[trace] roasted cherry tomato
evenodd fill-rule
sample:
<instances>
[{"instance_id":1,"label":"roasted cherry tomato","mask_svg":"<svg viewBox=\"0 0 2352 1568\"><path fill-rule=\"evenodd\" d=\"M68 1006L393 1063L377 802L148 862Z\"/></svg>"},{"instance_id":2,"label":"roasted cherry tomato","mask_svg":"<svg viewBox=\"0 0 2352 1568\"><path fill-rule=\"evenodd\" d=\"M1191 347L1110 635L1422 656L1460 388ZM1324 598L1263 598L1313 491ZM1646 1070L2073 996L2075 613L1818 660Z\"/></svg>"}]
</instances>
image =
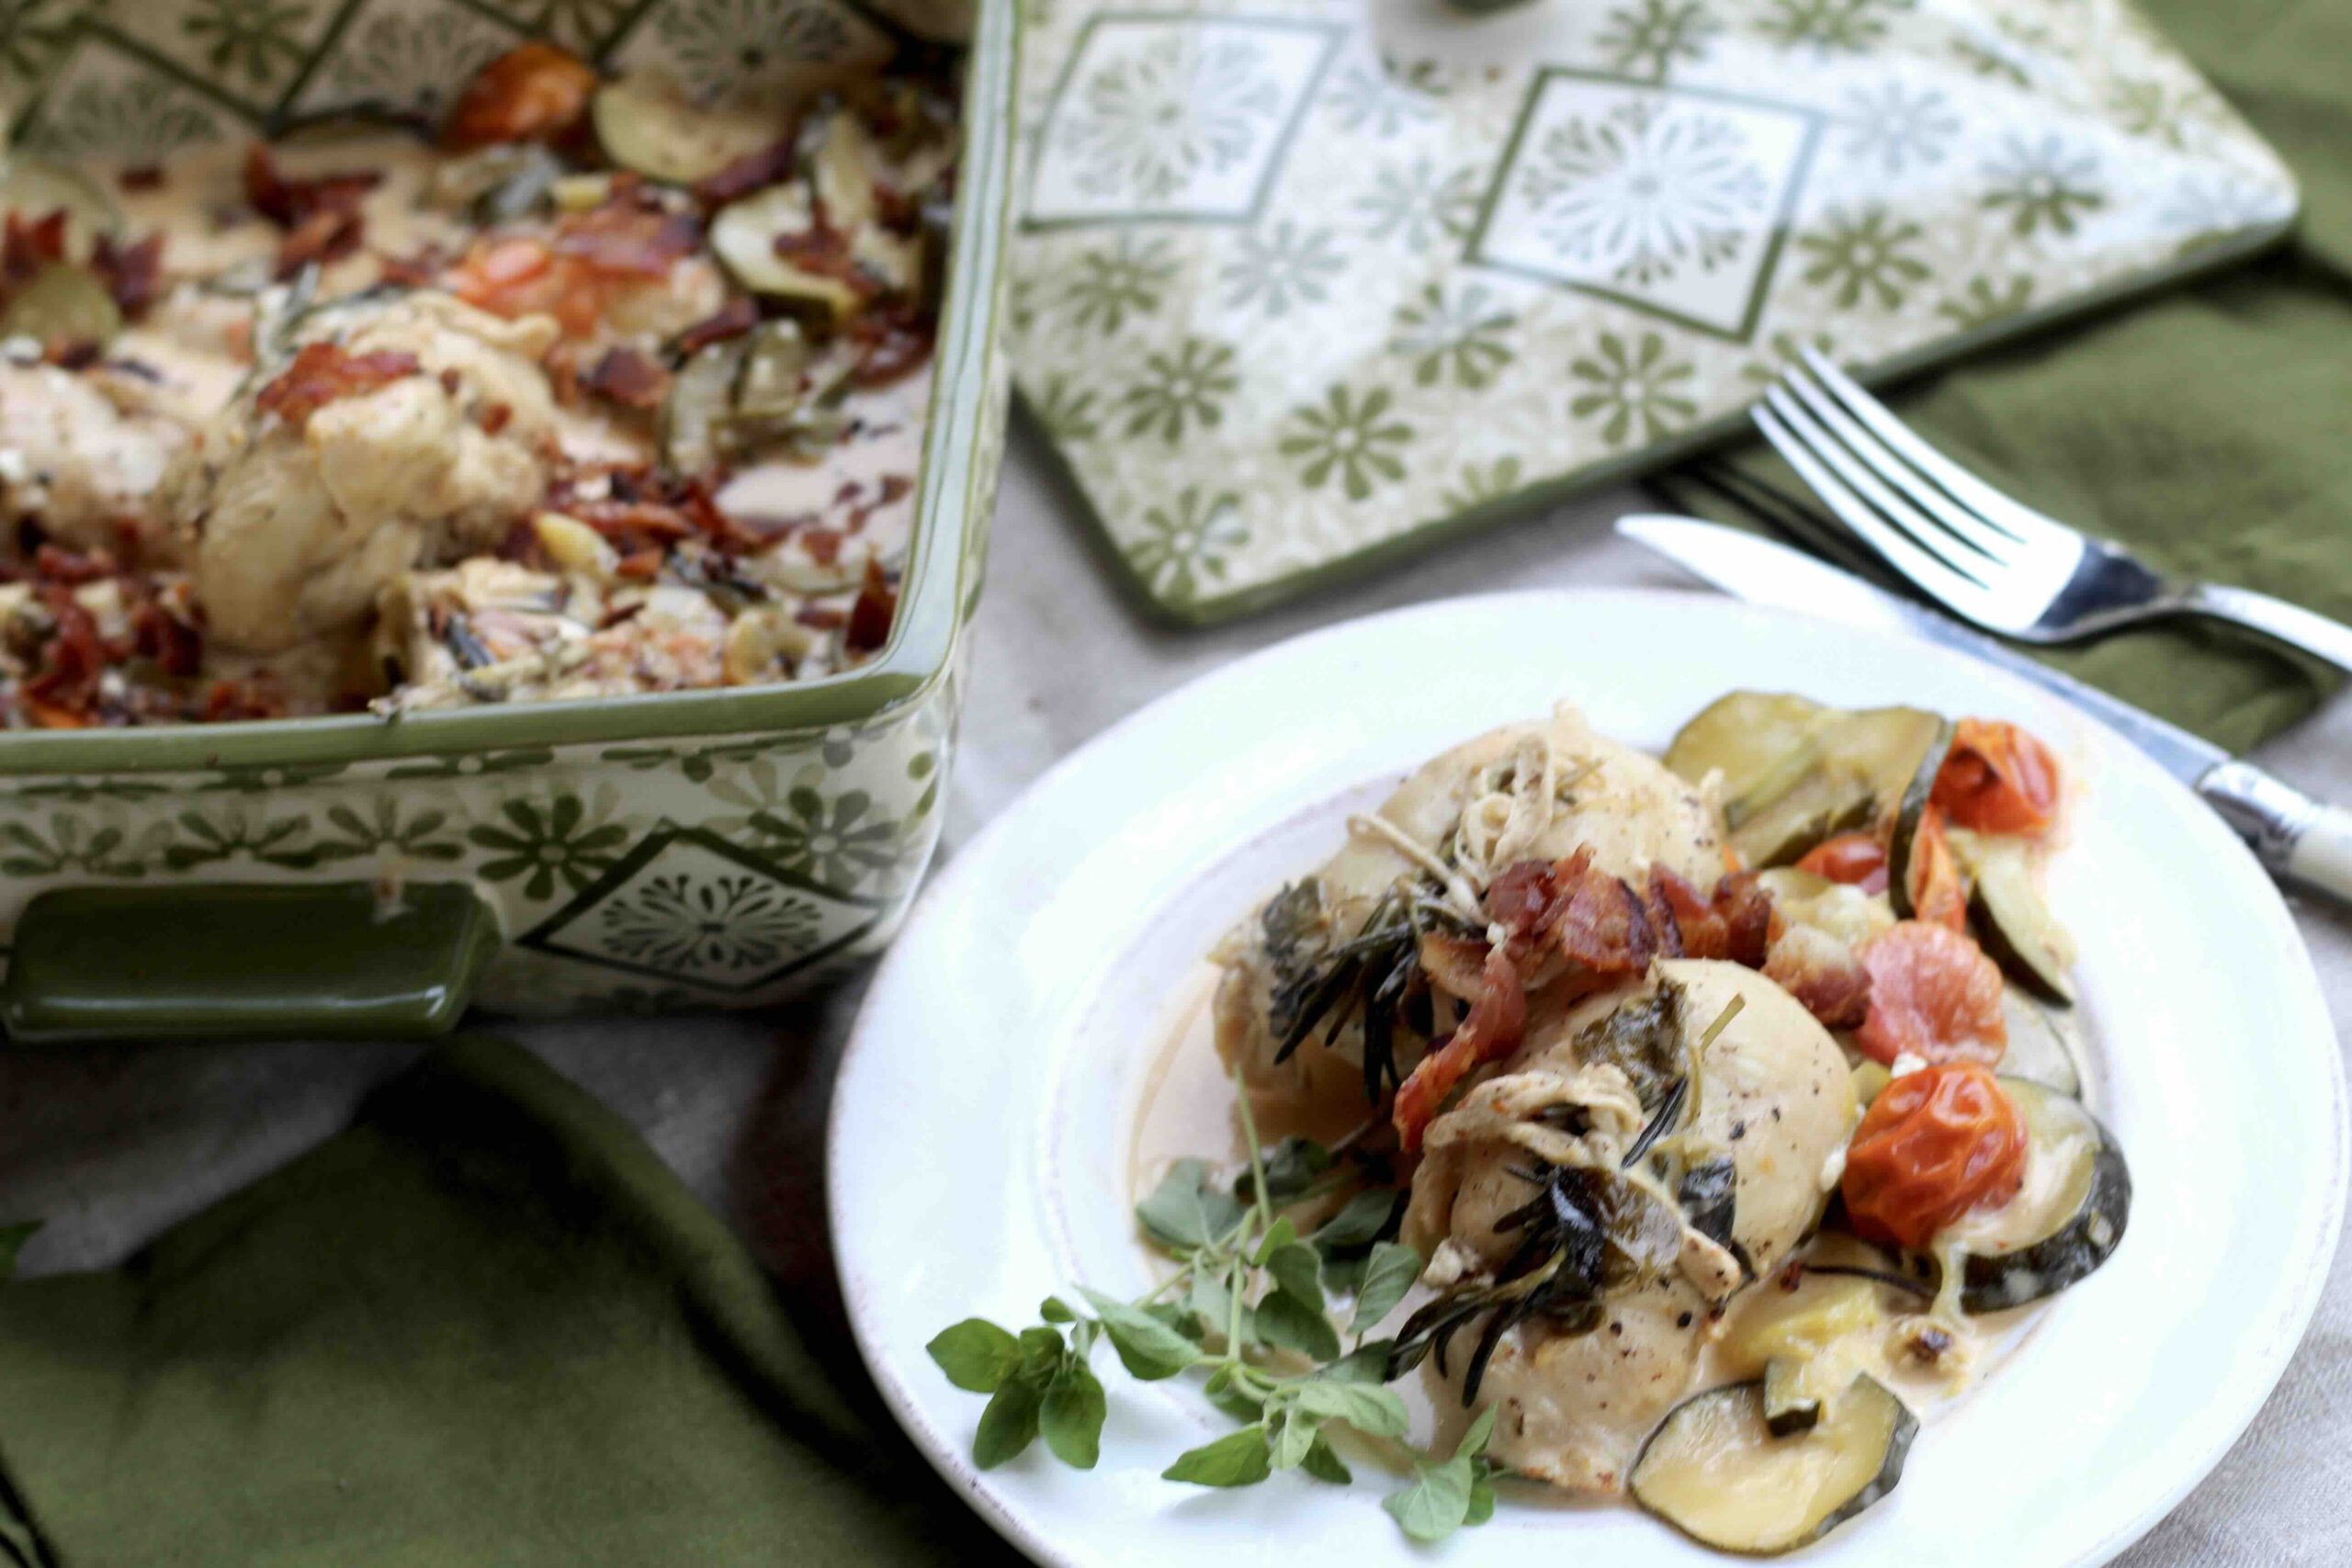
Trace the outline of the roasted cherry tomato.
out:
<instances>
[{"instance_id":1,"label":"roasted cherry tomato","mask_svg":"<svg viewBox=\"0 0 2352 1568\"><path fill-rule=\"evenodd\" d=\"M1968 891L1947 835L1942 809L1931 803L1924 808L1911 846L1905 890L1915 918L1962 932L1966 928Z\"/></svg>"},{"instance_id":2,"label":"roasted cherry tomato","mask_svg":"<svg viewBox=\"0 0 2352 1568\"><path fill-rule=\"evenodd\" d=\"M1797 869L1838 883L1855 886L1866 892L1883 891L1889 884L1887 848L1870 833L1855 832L1838 835L1821 842L1797 862Z\"/></svg>"},{"instance_id":3,"label":"roasted cherry tomato","mask_svg":"<svg viewBox=\"0 0 2352 1568\"><path fill-rule=\"evenodd\" d=\"M1867 1015L1855 1036L1856 1045L1869 1057L1888 1065L1905 1054L1934 1062L1962 1060L1991 1064L2006 1053L2007 1029L2002 1005L2003 983L1997 967L1967 935L1939 923L1909 919L1860 944L1855 953L1871 979Z\"/></svg>"},{"instance_id":4,"label":"roasted cherry tomato","mask_svg":"<svg viewBox=\"0 0 2352 1568\"><path fill-rule=\"evenodd\" d=\"M1963 717L1956 726L1952 744L1932 786L1931 799L1958 826L1980 832L2038 835L2055 822L2061 790L2060 767L2048 747L2027 730L2005 722Z\"/></svg>"},{"instance_id":5,"label":"roasted cherry tomato","mask_svg":"<svg viewBox=\"0 0 2352 1568\"><path fill-rule=\"evenodd\" d=\"M551 43L534 41L523 43L485 64L465 86L444 125L443 140L449 148L462 151L499 143L529 141L558 142L582 127L599 80L593 66Z\"/></svg>"},{"instance_id":6,"label":"roasted cherry tomato","mask_svg":"<svg viewBox=\"0 0 2352 1568\"><path fill-rule=\"evenodd\" d=\"M1998 1206L2014 1197L2021 1183L2027 1139L2014 1106L1990 1069L1970 1062L1932 1066L1894 1079L1872 1101L1849 1146L1840 1189L1855 1232L1866 1239L1891 1240L1911 1249L1925 1249L1939 1233L1974 1208Z\"/></svg>"}]
</instances>

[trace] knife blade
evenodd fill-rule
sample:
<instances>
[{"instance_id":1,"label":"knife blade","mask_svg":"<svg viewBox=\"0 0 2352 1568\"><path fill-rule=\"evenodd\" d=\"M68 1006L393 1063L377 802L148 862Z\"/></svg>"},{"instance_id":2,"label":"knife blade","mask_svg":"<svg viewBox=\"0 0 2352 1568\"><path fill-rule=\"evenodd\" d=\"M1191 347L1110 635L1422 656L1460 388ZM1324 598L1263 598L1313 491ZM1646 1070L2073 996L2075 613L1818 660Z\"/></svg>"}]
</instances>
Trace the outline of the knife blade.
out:
<instances>
[{"instance_id":1,"label":"knife blade","mask_svg":"<svg viewBox=\"0 0 2352 1568\"><path fill-rule=\"evenodd\" d=\"M1995 665L2059 696L2112 728L2208 802L2272 870L2352 902L2352 815L2316 801L2253 764L2233 759L2221 748L1924 606L1894 595L1791 547L1749 533L1694 518L1635 513L1618 520L1616 530L1736 598L1856 626L1919 637Z\"/></svg>"}]
</instances>

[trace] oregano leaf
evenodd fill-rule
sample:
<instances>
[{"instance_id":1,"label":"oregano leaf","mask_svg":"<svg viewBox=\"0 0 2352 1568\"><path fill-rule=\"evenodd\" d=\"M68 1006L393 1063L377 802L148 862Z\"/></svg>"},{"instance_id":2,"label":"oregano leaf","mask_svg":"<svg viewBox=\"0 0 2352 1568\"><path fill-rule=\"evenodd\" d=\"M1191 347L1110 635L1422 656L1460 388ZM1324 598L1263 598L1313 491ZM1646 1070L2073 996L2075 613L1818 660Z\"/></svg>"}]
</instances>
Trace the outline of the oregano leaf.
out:
<instances>
[{"instance_id":1,"label":"oregano leaf","mask_svg":"<svg viewBox=\"0 0 2352 1568\"><path fill-rule=\"evenodd\" d=\"M1175 1329L1140 1308L1081 1287L1085 1298L1094 1309L1125 1369L1137 1380L1148 1382L1171 1377L1190 1367L1198 1357L1200 1348Z\"/></svg>"},{"instance_id":2,"label":"oregano leaf","mask_svg":"<svg viewBox=\"0 0 2352 1568\"><path fill-rule=\"evenodd\" d=\"M1408 1537L1421 1543L1433 1543L1448 1537L1465 1523L1475 1478L1469 1460L1457 1458L1438 1465L1416 1461L1414 1483L1384 1499L1383 1507L1393 1516Z\"/></svg>"},{"instance_id":3,"label":"oregano leaf","mask_svg":"<svg viewBox=\"0 0 2352 1568\"><path fill-rule=\"evenodd\" d=\"M1405 1298L1419 1277L1423 1265L1420 1255L1412 1248L1396 1243L1378 1242L1372 1248L1359 1289L1351 1325L1359 1334L1380 1322Z\"/></svg>"},{"instance_id":4,"label":"oregano leaf","mask_svg":"<svg viewBox=\"0 0 2352 1568\"><path fill-rule=\"evenodd\" d=\"M1108 1411L1104 1389L1085 1361L1074 1356L1068 1359L1047 1389L1039 1412L1039 1427L1048 1448L1064 1462L1080 1470L1092 1469L1100 1455L1100 1435Z\"/></svg>"},{"instance_id":5,"label":"oregano leaf","mask_svg":"<svg viewBox=\"0 0 2352 1568\"><path fill-rule=\"evenodd\" d=\"M1297 1408L1285 1409L1270 1447L1270 1459L1274 1469L1286 1470L1301 1465L1318 1435L1317 1419Z\"/></svg>"},{"instance_id":6,"label":"oregano leaf","mask_svg":"<svg viewBox=\"0 0 2352 1568\"><path fill-rule=\"evenodd\" d=\"M1351 1483L1353 1475L1330 1445L1327 1437L1318 1431L1299 1466L1303 1472L1318 1480L1336 1484L1344 1485Z\"/></svg>"},{"instance_id":7,"label":"oregano leaf","mask_svg":"<svg viewBox=\"0 0 2352 1568\"><path fill-rule=\"evenodd\" d=\"M1296 1297L1320 1313L1325 1307L1320 1280L1321 1265L1319 1258L1313 1248L1304 1244L1293 1242L1272 1252L1261 1263L1282 1291Z\"/></svg>"},{"instance_id":8,"label":"oregano leaf","mask_svg":"<svg viewBox=\"0 0 2352 1568\"><path fill-rule=\"evenodd\" d=\"M992 1468L1021 1454L1037 1436L1044 1389L1036 1379L1024 1375L1007 1380L994 1393L980 1416L972 1449L974 1463L982 1470Z\"/></svg>"},{"instance_id":9,"label":"oregano leaf","mask_svg":"<svg viewBox=\"0 0 2352 1568\"><path fill-rule=\"evenodd\" d=\"M1272 1469L1268 1433L1262 1426L1247 1427L1183 1453L1162 1473L1164 1479L1213 1487L1233 1487L1257 1483L1266 1479Z\"/></svg>"},{"instance_id":10,"label":"oregano leaf","mask_svg":"<svg viewBox=\"0 0 2352 1568\"><path fill-rule=\"evenodd\" d=\"M1273 1348L1295 1351L1318 1362L1335 1359L1341 1354L1339 1336L1318 1306L1280 1287L1258 1303L1254 1313L1258 1339Z\"/></svg>"},{"instance_id":11,"label":"oregano leaf","mask_svg":"<svg viewBox=\"0 0 2352 1568\"><path fill-rule=\"evenodd\" d=\"M1398 1437L1406 1433L1409 1416L1401 1397L1385 1387L1355 1382L1326 1381L1318 1378L1302 1381L1295 1385L1295 1408L1313 1416L1340 1420L1371 1437Z\"/></svg>"},{"instance_id":12,"label":"oregano leaf","mask_svg":"<svg viewBox=\"0 0 2352 1568\"><path fill-rule=\"evenodd\" d=\"M1346 1355L1320 1368L1316 1376L1324 1381L1379 1384L1389 1382L1389 1367L1394 1341L1384 1338L1366 1341Z\"/></svg>"},{"instance_id":13,"label":"oregano leaf","mask_svg":"<svg viewBox=\"0 0 2352 1568\"><path fill-rule=\"evenodd\" d=\"M1195 1157L1176 1161L1153 1191L1136 1206L1136 1218L1149 1235L1164 1247L1180 1251L1209 1245L1226 1236L1243 1216L1243 1206L1229 1194L1211 1186L1208 1163Z\"/></svg>"},{"instance_id":14,"label":"oregano leaf","mask_svg":"<svg viewBox=\"0 0 2352 1568\"><path fill-rule=\"evenodd\" d=\"M1021 1344L1011 1332L987 1320L973 1316L953 1325L933 1337L925 1348L956 1387L972 1393L994 1393L1022 1362Z\"/></svg>"},{"instance_id":15,"label":"oregano leaf","mask_svg":"<svg viewBox=\"0 0 2352 1568\"><path fill-rule=\"evenodd\" d=\"M1311 1242L1327 1259L1340 1253L1367 1247L1386 1229L1398 1195L1385 1189L1374 1189L1354 1194L1342 1208L1316 1232Z\"/></svg>"}]
</instances>

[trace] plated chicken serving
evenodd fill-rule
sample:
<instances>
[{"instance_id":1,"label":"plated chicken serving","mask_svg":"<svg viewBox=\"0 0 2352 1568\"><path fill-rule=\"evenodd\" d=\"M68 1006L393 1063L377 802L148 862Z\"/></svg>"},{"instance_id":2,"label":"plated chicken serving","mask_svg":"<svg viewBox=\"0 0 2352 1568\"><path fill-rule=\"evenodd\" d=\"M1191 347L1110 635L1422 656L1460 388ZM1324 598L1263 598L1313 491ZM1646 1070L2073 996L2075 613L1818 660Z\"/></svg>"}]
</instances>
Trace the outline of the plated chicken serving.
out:
<instances>
[{"instance_id":1,"label":"plated chicken serving","mask_svg":"<svg viewBox=\"0 0 2352 1568\"><path fill-rule=\"evenodd\" d=\"M2041 902L2039 873L2064 817L2064 778L2048 748L2015 726L1899 707L1844 712L1793 696L1735 692L1690 720L1659 761L1595 733L1571 710L1476 738L1421 767L1315 872L1283 887L1222 943L1215 1033L1253 1127L1313 1133L1331 1167L1398 1191L1380 1233L1414 1251L1422 1288L1386 1349L1388 1377L1418 1371L1439 1408L1478 1419L1487 1464L1578 1494L1624 1495L1707 1545L1768 1554L1804 1546L1894 1488L1926 1407L1960 1393L2015 1316L2098 1269L2123 1238L2131 1188L2120 1148L2082 1102L2065 935Z\"/></svg>"},{"instance_id":2,"label":"plated chicken serving","mask_svg":"<svg viewBox=\"0 0 2352 1568\"><path fill-rule=\"evenodd\" d=\"M662 77L611 79L548 44L530 43L490 62L432 127L350 116L288 127L266 144L195 148L158 167L8 159L0 184L0 716L9 727L64 728L445 706L808 680L866 661L887 640L906 562L957 141L955 76L944 59L871 60L816 69L756 102L698 101Z\"/></svg>"}]
</instances>

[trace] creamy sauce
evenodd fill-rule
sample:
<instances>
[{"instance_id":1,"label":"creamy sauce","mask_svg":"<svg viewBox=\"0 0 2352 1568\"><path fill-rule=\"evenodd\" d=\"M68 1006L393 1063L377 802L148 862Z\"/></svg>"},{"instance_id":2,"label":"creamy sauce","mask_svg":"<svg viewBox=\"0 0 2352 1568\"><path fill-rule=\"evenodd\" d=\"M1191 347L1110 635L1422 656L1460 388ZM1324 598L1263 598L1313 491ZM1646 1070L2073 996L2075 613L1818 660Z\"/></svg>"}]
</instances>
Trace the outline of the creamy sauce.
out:
<instances>
[{"instance_id":1,"label":"creamy sauce","mask_svg":"<svg viewBox=\"0 0 2352 1568\"><path fill-rule=\"evenodd\" d=\"M106 345L101 362L71 372L37 364L40 344L12 340L18 413L0 422L0 494L64 547L112 547L119 518L133 519L139 598L157 598L190 626L198 662L168 670L176 689L146 664L107 669L96 695L76 696L82 723L201 717L203 682L227 682L278 713L344 707L381 692L387 665L405 680L379 706L422 706L822 677L863 660L874 646L861 601L876 567L894 585L907 570L931 382L928 364L884 387L845 390L813 456L761 457L725 475L715 502L744 528L718 567L663 548L657 582L558 558L543 606L477 599L469 570L539 508L590 497L602 471L658 463L658 417L567 389L611 347L658 356L679 330L709 315L729 293L707 251L678 258L666 276L613 288L592 332L521 367L543 388L523 400L437 372L471 425L421 450L449 454L461 440L508 468L537 451L550 485L587 473L584 490L459 488L457 475L490 472L475 457L454 457L448 483L418 478L407 500L369 477L417 474L389 402L371 411L353 452L332 467L331 502L298 462L254 451L277 426L253 407L258 324L273 313L308 338L369 330L388 278L441 277L485 232L467 214L463 166L413 132L353 124L300 131L267 149L276 175L289 184L365 172L377 180L358 199L359 248L316 269L311 312L291 318L277 272L285 232L250 208L245 142L193 146L158 168L91 159L77 170L116 207L124 243L162 235L162 288L150 309ZM0 606L26 620L0 646L38 648L50 632L29 599ZM0 662L11 691L44 668L41 653ZM87 589L74 589L107 636L128 642ZM560 216L521 219L514 231L545 238ZM86 254L88 236L69 230L68 260ZM237 466L288 471L247 484ZM259 616L239 596L288 608ZM458 538L448 519L485 515ZM51 415L57 387L80 400ZM413 425L438 413L403 404Z\"/></svg>"}]
</instances>

